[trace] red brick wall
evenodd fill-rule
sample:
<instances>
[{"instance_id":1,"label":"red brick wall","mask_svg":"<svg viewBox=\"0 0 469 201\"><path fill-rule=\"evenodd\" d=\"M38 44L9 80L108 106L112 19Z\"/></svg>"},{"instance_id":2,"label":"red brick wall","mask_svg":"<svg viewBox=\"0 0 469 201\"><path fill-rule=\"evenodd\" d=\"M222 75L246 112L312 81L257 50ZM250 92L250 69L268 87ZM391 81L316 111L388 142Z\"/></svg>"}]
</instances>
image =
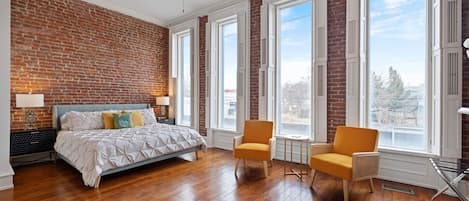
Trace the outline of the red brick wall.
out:
<instances>
[{"instance_id":1,"label":"red brick wall","mask_svg":"<svg viewBox=\"0 0 469 201\"><path fill-rule=\"evenodd\" d=\"M463 62L463 98L462 102L464 107L469 107L469 60L466 56L464 51ZM463 141L462 148L463 158L465 162L469 162L469 115L463 115ZM462 32L463 42L467 38L469 38L469 1L463 1L462 4L463 8L462 25Z\"/></svg>"},{"instance_id":2,"label":"red brick wall","mask_svg":"<svg viewBox=\"0 0 469 201\"><path fill-rule=\"evenodd\" d=\"M98 104L121 103L149 103L154 104L156 96L168 94L168 29L83 2L79 0L11 0L11 97L11 129L21 129L24 125L24 110L15 107L15 93L27 93L30 89L34 93L44 94L45 100L45 107L33 110L38 114L38 127L51 127L51 106L57 104Z\"/></svg>"},{"instance_id":3,"label":"red brick wall","mask_svg":"<svg viewBox=\"0 0 469 201\"><path fill-rule=\"evenodd\" d=\"M327 87L328 99L327 108L328 115L327 119L328 123L328 141L331 142L334 138L336 126L345 125L345 104L346 98L345 94L346 86L346 62L345 57L346 27L346 0L328 0L328 45L328 58Z\"/></svg>"},{"instance_id":4,"label":"red brick wall","mask_svg":"<svg viewBox=\"0 0 469 201\"><path fill-rule=\"evenodd\" d=\"M261 65L260 58L261 47L260 46L261 22L260 9L261 11L262 0L251 0L250 3L250 37L250 119L259 119L258 114L259 108L258 110L259 96L259 70Z\"/></svg>"},{"instance_id":5,"label":"red brick wall","mask_svg":"<svg viewBox=\"0 0 469 201\"><path fill-rule=\"evenodd\" d=\"M202 135L206 135L207 134L205 118L206 118L205 110L206 106L205 107L206 95L206 56L206 24L208 21L208 16L201 16L203 17L199 17L199 131Z\"/></svg>"}]
</instances>

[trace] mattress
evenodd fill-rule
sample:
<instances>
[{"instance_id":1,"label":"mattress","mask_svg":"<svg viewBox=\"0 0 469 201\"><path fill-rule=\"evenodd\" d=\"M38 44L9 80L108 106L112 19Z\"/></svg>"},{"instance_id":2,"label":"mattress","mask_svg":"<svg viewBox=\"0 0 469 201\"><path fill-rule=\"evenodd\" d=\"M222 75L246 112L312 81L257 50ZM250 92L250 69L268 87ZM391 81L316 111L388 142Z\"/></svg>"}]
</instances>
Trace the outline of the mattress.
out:
<instances>
[{"instance_id":1,"label":"mattress","mask_svg":"<svg viewBox=\"0 0 469 201\"><path fill-rule=\"evenodd\" d=\"M124 166L149 159L195 147L200 146L204 149L206 148L206 143L202 136L195 130L187 127L178 126L163 124L153 124L135 128L123 129L107 129L76 131L59 131L56 142L54 147L57 152L68 160L75 168L82 173L82 178L86 186L93 186L99 176L104 171Z\"/></svg>"}]
</instances>

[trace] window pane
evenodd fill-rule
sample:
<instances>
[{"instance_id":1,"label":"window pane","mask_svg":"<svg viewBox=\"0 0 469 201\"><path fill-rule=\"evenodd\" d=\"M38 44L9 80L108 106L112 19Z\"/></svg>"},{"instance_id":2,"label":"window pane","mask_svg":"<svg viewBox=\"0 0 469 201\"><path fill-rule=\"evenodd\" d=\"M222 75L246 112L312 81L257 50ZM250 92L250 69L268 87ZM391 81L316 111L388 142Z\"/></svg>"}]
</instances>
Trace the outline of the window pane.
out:
<instances>
[{"instance_id":1,"label":"window pane","mask_svg":"<svg viewBox=\"0 0 469 201\"><path fill-rule=\"evenodd\" d=\"M181 125L191 126L191 66L191 42L190 35L186 34L178 38L179 48L180 46L179 57L179 65L180 73L179 86L179 90L178 88L179 94L178 113L180 118L179 123Z\"/></svg>"},{"instance_id":2,"label":"window pane","mask_svg":"<svg viewBox=\"0 0 469 201\"><path fill-rule=\"evenodd\" d=\"M298 4L288 7L280 8L278 13L279 17L279 31L278 35L279 39L278 53L279 59L279 75L277 79L278 87L277 123L278 127L278 135L302 135L311 136L311 63L312 47L311 43L312 35L312 3L309 1L304 3Z\"/></svg>"},{"instance_id":3,"label":"window pane","mask_svg":"<svg viewBox=\"0 0 469 201\"><path fill-rule=\"evenodd\" d=\"M235 130L236 128L236 121L237 87L237 50L237 22L234 22L221 25L220 51L221 55L220 62L220 84L221 94L219 107L220 109L220 127L224 129Z\"/></svg>"},{"instance_id":4,"label":"window pane","mask_svg":"<svg viewBox=\"0 0 469 201\"><path fill-rule=\"evenodd\" d=\"M370 0L369 59L369 104L368 125L380 130L379 145L383 147L392 147L416 150L426 150L425 117L425 107L426 43L426 0L393 1L381 0Z\"/></svg>"}]
</instances>

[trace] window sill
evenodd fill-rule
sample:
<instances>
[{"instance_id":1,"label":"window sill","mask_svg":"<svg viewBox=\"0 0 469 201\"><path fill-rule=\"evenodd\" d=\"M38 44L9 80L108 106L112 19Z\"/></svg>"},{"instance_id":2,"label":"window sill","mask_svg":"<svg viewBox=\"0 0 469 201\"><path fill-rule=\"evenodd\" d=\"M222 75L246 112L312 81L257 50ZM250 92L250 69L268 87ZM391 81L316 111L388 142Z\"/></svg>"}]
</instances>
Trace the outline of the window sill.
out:
<instances>
[{"instance_id":1,"label":"window sill","mask_svg":"<svg viewBox=\"0 0 469 201\"><path fill-rule=\"evenodd\" d=\"M399 149L395 148L391 148L385 147L387 148L378 148L378 151L382 153L392 154L396 154L410 156L418 157L433 158L438 158L439 156L435 154L426 152L410 150Z\"/></svg>"},{"instance_id":2,"label":"window sill","mask_svg":"<svg viewBox=\"0 0 469 201\"><path fill-rule=\"evenodd\" d=\"M211 130L220 132L231 133L240 135L241 133L234 130L225 129L219 128L211 128Z\"/></svg>"}]
</instances>

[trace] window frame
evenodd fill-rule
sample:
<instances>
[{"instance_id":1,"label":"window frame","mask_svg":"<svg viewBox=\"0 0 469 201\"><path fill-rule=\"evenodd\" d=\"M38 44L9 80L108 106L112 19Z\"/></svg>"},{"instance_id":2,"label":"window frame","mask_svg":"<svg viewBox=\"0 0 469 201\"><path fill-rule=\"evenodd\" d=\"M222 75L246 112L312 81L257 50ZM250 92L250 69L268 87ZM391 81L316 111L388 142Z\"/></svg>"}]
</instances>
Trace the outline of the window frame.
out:
<instances>
[{"instance_id":1,"label":"window frame","mask_svg":"<svg viewBox=\"0 0 469 201\"><path fill-rule=\"evenodd\" d=\"M425 146L423 150L418 150L394 147L377 145L379 149L400 150L412 152L418 152L427 153L431 150L433 134L430 127L431 123L431 119L429 116L432 112L431 103L432 97L431 93L432 89L432 81L431 79L432 65L428 58L431 58L432 36L431 20L433 16L430 3L425 0L425 9L426 13L425 22L425 29L426 31L425 42L425 109L424 113L425 119L424 132ZM360 14L361 16L365 11L366 21L366 31L361 26L361 35L364 34L365 43L366 49L366 59L365 64L361 66L361 77L365 80L359 83L361 83L362 99L361 115L360 124L363 127L368 127L369 123L370 95L369 97L370 87L370 38L369 34L370 24L370 11L369 0L361 0ZM360 44L360 52L363 47Z\"/></svg>"},{"instance_id":2,"label":"window frame","mask_svg":"<svg viewBox=\"0 0 469 201\"><path fill-rule=\"evenodd\" d=\"M426 3L426 12L427 40L430 44L426 49L427 53L426 90L427 94L426 111L427 147L425 151L416 151L408 149L390 148L379 147L379 150L391 153L399 152L405 154L416 154L422 156L433 154L443 157L458 158L462 157L461 115L456 112L462 104L462 51L460 47L462 42L462 0L436 0ZM363 112L367 106L368 75L366 66L368 59L367 37L363 38L363 33L367 33L368 26L368 9L367 0L347 1L346 31L347 35L346 53L347 77L346 125L366 127L368 112ZM360 30L357 35L356 30Z\"/></svg>"},{"instance_id":3,"label":"window frame","mask_svg":"<svg viewBox=\"0 0 469 201\"><path fill-rule=\"evenodd\" d=\"M327 0L311 0L312 4L312 36L311 45L313 50L312 53L312 77L311 98L313 103L311 110L314 111L311 117L311 136L310 140L319 143L324 143L328 141L328 124L327 105L328 95L327 91L328 57L328 28L327 15L328 5ZM261 50L261 66L259 70L259 105L258 109L259 113L259 119L272 121L276 121L276 103L277 99L276 92L277 88L276 83L276 74L277 57L276 52L277 40L275 35L277 31L276 18L276 6L283 3L288 3L296 0L265 0L261 8L261 38L260 42ZM277 134L277 127L274 123L275 134ZM282 138L281 134L276 136Z\"/></svg>"},{"instance_id":4,"label":"window frame","mask_svg":"<svg viewBox=\"0 0 469 201\"><path fill-rule=\"evenodd\" d=\"M274 7L275 13L273 13L275 20L275 44L278 44L274 47L275 61L275 70L273 83L274 89L274 94L275 98L273 102L274 108L273 112L274 116L273 118L276 123L275 130L275 136L279 137L286 136L294 134L288 134L282 135L280 130L281 108L281 72L280 68L281 58L281 51L280 40L281 42L280 10L291 7L296 6L303 3L311 2L312 6L311 15L311 24L312 22L311 31L311 60L310 62L311 66L310 77L311 75L310 86L310 101L311 105L310 110L310 128L308 132L310 133L309 138L314 140L314 113L315 109L314 104L315 104L314 75L315 77L314 68L314 64L313 60L314 56L314 41L315 37L314 30L314 13L315 13L313 0L289 0L291 1L281 2L274 4L275 8Z\"/></svg>"},{"instance_id":5,"label":"window frame","mask_svg":"<svg viewBox=\"0 0 469 201\"><path fill-rule=\"evenodd\" d=\"M234 120L235 126L234 124L234 129L224 128L223 129L224 105L224 75L225 67L223 64L224 60L223 59L223 54L222 50L224 49L223 36L223 26L229 24L236 23L237 35L238 33L238 20L236 15L235 15L217 21L217 39L216 37L218 49L217 54L218 59L217 60L218 71L217 88L217 98L218 96L217 107L218 114L217 123L217 129L225 130L230 131L236 131L237 126L238 124L237 119L238 119L236 114ZM236 49L237 55L239 51L238 48L239 42L236 42ZM238 79L236 76L236 86L238 86ZM238 101L237 94L236 92L236 106ZM236 72L238 72L239 65L237 64ZM236 109L237 111L237 106Z\"/></svg>"},{"instance_id":6,"label":"window frame","mask_svg":"<svg viewBox=\"0 0 469 201\"><path fill-rule=\"evenodd\" d=\"M244 0L238 3L235 3L221 9L216 9L209 11L206 32L206 60L207 65L206 78L207 82L206 113L206 117L208 136L217 136L223 134L240 134L243 129L245 120L250 118L250 99L249 95L250 87L250 64L250 44L249 1ZM237 45L238 49L237 66L237 76L236 83L237 87L236 100L236 128L232 130L223 129L219 124L219 93L220 88L219 84L218 59L219 61L218 45L218 39L219 37L218 24L235 16L237 20L238 38Z\"/></svg>"},{"instance_id":7,"label":"window frame","mask_svg":"<svg viewBox=\"0 0 469 201\"><path fill-rule=\"evenodd\" d=\"M196 130L199 130L199 81L198 83L199 75L199 59L197 55L199 55L198 44L199 46L198 35L199 19L194 18L169 27L169 51L170 55L169 60L169 83L168 94L170 97L170 104L168 114L169 118L175 118L176 125L190 127ZM190 46L191 50L190 52L191 68L190 72L191 80L191 125L181 125L180 122L179 101L180 79L179 60L178 56L179 52L178 35L188 32L190 35Z\"/></svg>"},{"instance_id":8,"label":"window frame","mask_svg":"<svg viewBox=\"0 0 469 201\"><path fill-rule=\"evenodd\" d=\"M184 49L185 51L183 41L185 37L189 37L190 44L192 44L193 37L191 34L191 29L186 30L182 31L175 34L176 38L177 48L177 54L176 58L177 62L177 67L178 77L183 79L177 79L177 94L176 103L177 112L176 119L176 125L191 127L193 123L192 121L194 108L193 99L194 98L193 93L194 86L193 85L193 76L191 76L191 80L190 84L191 92L190 96L191 98L190 110L191 112L189 124L184 124L182 119L184 115L183 116L184 110L184 78L185 80L184 73ZM193 75L193 63L194 62L190 61L189 71L190 71L189 75ZM189 47L189 60L192 60L191 56L193 51L191 47Z\"/></svg>"}]
</instances>

